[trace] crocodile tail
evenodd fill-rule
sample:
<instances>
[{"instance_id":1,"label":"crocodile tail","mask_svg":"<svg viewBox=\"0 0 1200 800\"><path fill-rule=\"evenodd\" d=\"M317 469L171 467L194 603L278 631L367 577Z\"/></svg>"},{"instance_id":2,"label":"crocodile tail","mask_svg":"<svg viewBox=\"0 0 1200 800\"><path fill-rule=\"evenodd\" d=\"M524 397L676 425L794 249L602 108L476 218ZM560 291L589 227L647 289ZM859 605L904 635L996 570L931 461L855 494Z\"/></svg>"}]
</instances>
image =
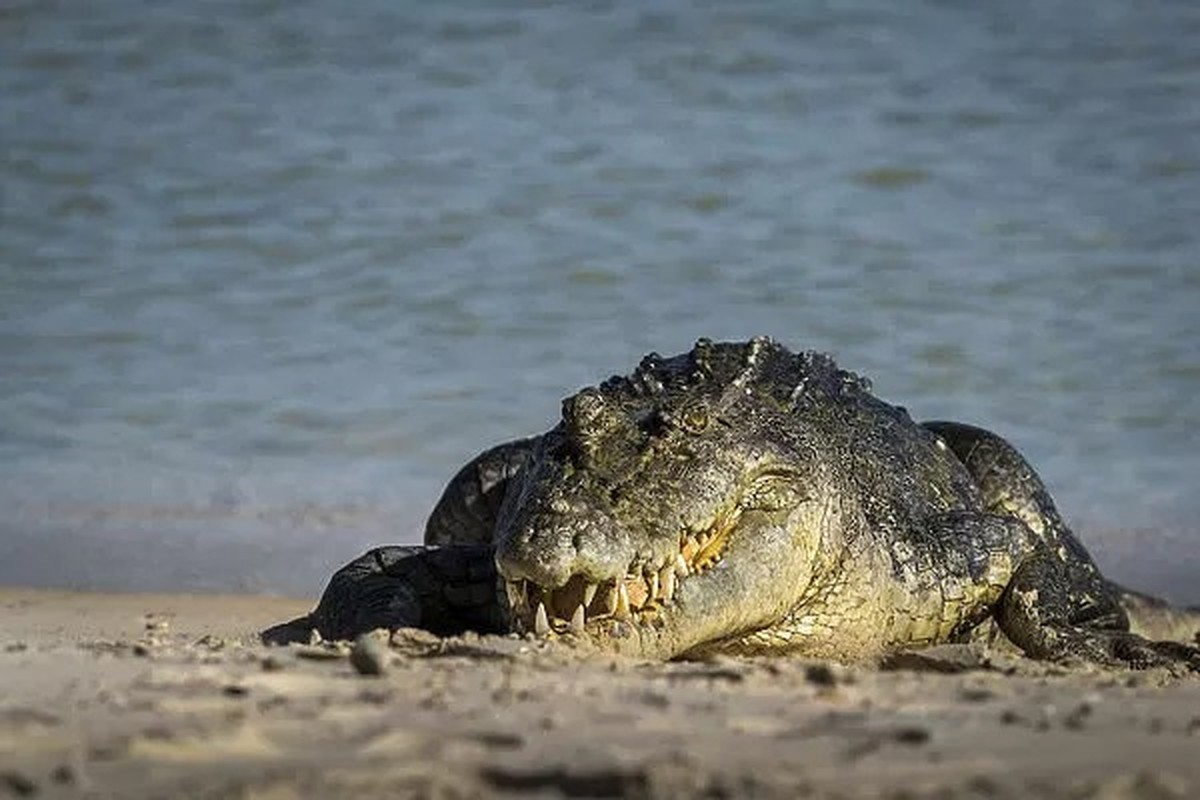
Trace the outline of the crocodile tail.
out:
<instances>
[{"instance_id":1,"label":"crocodile tail","mask_svg":"<svg viewBox=\"0 0 1200 800\"><path fill-rule=\"evenodd\" d=\"M1117 586L1121 605L1129 617L1130 631L1151 640L1168 640L1200 645L1200 607L1183 608L1172 606L1166 601L1156 597Z\"/></svg>"}]
</instances>

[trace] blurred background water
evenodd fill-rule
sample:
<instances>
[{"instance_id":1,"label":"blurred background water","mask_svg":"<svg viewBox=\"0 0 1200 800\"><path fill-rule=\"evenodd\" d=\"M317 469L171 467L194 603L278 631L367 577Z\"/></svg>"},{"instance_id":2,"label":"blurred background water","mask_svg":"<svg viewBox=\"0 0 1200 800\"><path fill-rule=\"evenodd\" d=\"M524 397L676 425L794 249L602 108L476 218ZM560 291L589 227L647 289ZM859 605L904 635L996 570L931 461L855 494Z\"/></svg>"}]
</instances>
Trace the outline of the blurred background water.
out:
<instances>
[{"instance_id":1,"label":"blurred background water","mask_svg":"<svg viewBox=\"0 0 1200 800\"><path fill-rule=\"evenodd\" d=\"M1114 576L1200 603L1200 439L1200 4L1184 2L745 2L395 3L5 0L0 6L0 582L100 588L318 591L329 571L374 542L413 542L446 477L486 445L549 428L566 393L632 367L645 351L682 352L700 335L726 340L766 333L795 348L827 349L919 418L958 418L989 426L1013 439L1041 470L1063 510Z\"/></svg>"}]
</instances>

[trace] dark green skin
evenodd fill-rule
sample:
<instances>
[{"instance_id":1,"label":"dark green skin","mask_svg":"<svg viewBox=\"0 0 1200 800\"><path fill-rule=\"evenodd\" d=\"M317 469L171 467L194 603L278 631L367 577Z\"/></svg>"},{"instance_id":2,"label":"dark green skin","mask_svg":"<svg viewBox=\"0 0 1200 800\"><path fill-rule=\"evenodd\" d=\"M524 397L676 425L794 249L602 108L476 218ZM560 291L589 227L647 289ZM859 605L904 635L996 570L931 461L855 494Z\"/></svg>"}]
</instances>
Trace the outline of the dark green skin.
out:
<instances>
[{"instance_id":1,"label":"dark green skin","mask_svg":"<svg viewBox=\"0 0 1200 800\"><path fill-rule=\"evenodd\" d=\"M996 628L1030 657L1136 667L1200 668L1199 613L1176 609L1108 582L1062 519L1037 474L1012 446L987 430L952 422L914 423L904 409L878 400L864 380L815 352L795 354L766 338L744 343L698 342L692 351L665 360L651 353L629 377L615 377L564 400L562 420L545 434L490 449L465 466L450 482L426 525L425 546L377 548L337 572L313 614L265 634L275 641L314 627L326 638L346 638L375 628L422 627L444 635L469 630L583 638L602 650L649 658L669 658L711 652L807 655L868 661L894 649L966 640Z\"/></svg>"}]
</instances>

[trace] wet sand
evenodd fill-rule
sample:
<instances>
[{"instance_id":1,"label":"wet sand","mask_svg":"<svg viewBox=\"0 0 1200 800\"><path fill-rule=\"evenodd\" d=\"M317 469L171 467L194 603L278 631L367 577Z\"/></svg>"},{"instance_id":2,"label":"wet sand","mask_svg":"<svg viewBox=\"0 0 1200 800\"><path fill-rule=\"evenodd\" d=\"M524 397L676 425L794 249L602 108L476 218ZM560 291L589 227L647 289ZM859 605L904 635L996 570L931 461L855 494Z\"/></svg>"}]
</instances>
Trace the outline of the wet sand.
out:
<instances>
[{"instance_id":1,"label":"wet sand","mask_svg":"<svg viewBox=\"0 0 1200 800\"><path fill-rule=\"evenodd\" d=\"M1146 673L1060 668L972 648L940 648L904 657L880 669L795 660L720 660L658 664L621 660L555 644L496 637L440 639L412 630L359 642L264 647L255 632L309 610L312 601L248 596L112 595L0 588L0 796L249 798L346 797L959 797L1188 798L1200 796L1200 679Z\"/></svg>"}]
</instances>

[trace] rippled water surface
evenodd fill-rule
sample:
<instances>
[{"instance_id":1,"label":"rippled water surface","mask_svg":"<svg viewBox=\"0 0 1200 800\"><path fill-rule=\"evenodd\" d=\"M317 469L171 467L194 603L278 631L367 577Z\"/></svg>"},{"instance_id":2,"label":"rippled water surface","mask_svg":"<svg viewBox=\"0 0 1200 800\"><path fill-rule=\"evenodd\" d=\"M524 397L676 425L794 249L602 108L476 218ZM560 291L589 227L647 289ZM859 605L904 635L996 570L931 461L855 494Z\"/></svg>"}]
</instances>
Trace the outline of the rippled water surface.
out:
<instances>
[{"instance_id":1,"label":"rippled water surface","mask_svg":"<svg viewBox=\"0 0 1200 800\"><path fill-rule=\"evenodd\" d=\"M919 418L957 417L1009 435L1040 468L1063 509L1114 574L1200 603L1200 438L1200 4L1183 2L835 3L606 3L38 2L0 5L0 504L0 582L143 588L239 588L315 592L329 569L375 541L413 541L446 476L485 445L549 427L565 393L632 367L645 351L681 352L700 334L723 339L767 333L792 346L828 350Z\"/></svg>"}]
</instances>

